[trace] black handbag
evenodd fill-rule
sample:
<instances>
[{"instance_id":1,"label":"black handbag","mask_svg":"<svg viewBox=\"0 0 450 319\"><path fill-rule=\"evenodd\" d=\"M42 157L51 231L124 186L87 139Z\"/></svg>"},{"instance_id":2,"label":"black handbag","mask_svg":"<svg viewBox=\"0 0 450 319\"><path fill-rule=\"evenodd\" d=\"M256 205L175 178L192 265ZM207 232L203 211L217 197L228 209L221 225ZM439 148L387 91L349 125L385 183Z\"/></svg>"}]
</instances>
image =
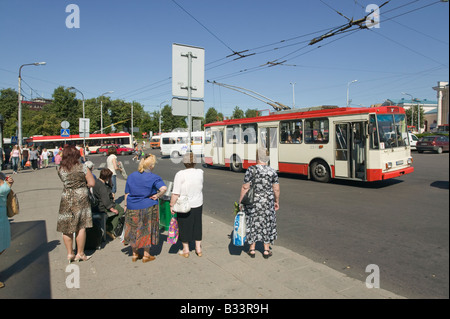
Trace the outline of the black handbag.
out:
<instances>
[{"instance_id":1,"label":"black handbag","mask_svg":"<svg viewBox=\"0 0 450 319\"><path fill-rule=\"evenodd\" d=\"M243 197L241 201L241 204L246 205L252 205L254 201L254 189L253 184L252 184L247 192Z\"/></svg>"},{"instance_id":2,"label":"black handbag","mask_svg":"<svg viewBox=\"0 0 450 319\"><path fill-rule=\"evenodd\" d=\"M88 189L89 200L92 208L97 207L99 203L99 200L97 198L89 188Z\"/></svg>"}]
</instances>

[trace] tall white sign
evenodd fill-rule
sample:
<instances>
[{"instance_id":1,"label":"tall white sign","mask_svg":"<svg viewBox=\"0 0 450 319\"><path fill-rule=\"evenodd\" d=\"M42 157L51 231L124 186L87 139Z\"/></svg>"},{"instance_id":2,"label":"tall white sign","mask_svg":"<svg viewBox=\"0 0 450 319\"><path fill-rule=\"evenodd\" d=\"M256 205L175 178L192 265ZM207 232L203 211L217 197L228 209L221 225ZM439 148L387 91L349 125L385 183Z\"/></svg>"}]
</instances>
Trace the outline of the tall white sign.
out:
<instances>
[{"instance_id":1,"label":"tall white sign","mask_svg":"<svg viewBox=\"0 0 450 319\"><path fill-rule=\"evenodd\" d=\"M190 98L197 99L204 99L204 77L205 55L205 50L202 48L192 46L177 44L172 44L172 96L189 98L188 93L188 86L190 81L191 90L191 94ZM187 60L191 61L190 66ZM191 79L188 78L190 74Z\"/></svg>"}]
</instances>

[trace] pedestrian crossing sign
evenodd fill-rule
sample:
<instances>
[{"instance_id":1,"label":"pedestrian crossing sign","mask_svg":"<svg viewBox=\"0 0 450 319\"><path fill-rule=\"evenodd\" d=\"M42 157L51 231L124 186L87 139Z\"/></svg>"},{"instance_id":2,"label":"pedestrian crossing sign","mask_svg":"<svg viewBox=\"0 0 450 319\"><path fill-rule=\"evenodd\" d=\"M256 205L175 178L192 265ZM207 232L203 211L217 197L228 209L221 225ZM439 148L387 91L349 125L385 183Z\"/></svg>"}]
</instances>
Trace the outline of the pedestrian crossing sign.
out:
<instances>
[{"instance_id":1,"label":"pedestrian crossing sign","mask_svg":"<svg viewBox=\"0 0 450 319\"><path fill-rule=\"evenodd\" d=\"M70 130L68 129L61 129L61 137L70 137Z\"/></svg>"}]
</instances>

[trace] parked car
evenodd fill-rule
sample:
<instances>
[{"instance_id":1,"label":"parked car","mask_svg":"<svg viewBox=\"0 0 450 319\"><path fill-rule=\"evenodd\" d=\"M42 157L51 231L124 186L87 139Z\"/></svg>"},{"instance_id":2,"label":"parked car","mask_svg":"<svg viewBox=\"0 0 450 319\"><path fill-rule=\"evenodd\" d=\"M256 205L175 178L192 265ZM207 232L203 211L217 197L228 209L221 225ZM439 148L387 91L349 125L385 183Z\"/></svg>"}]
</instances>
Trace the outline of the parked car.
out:
<instances>
[{"instance_id":1,"label":"parked car","mask_svg":"<svg viewBox=\"0 0 450 319\"><path fill-rule=\"evenodd\" d=\"M107 144L109 145L104 145L102 146L97 149L97 153L106 156L108 155L108 149L111 147L115 147L116 149L116 154L119 155L127 155L133 154L134 150L131 148L127 147L123 145L115 144Z\"/></svg>"},{"instance_id":2,"label":"parked car","mask_svg":"<svg viewBox=\"0 0 450 319\"><path fill-rule=\"evenodd\" d=\"M415 135L411 133L409 133L409 138L411 150L416 150L416 145L419 140L419 138Z\"/></svg>"},{"instance_id":3,"label":"parked car","mask_svg":"<svg viewBox=\"0 0 450 319\"><path fill-rule=\"evenodd\" d=\"M425 136L417 142L416 147L416 148L419 153L423 153L425 151L433 151L439 154L440 154L444 151L449 151L449 137L447 136Z\"/></svg>"}]
</instances>

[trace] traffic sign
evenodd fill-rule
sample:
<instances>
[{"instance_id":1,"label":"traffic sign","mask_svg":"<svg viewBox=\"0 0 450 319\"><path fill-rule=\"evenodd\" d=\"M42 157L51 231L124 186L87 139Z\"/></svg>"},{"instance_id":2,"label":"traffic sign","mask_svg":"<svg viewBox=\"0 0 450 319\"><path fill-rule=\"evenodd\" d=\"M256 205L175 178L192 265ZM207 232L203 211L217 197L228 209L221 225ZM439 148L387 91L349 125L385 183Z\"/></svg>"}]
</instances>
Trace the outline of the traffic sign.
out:
<instances>
[{"instance_id":1,"label":"traffic sign","mask_svg":"<svg viewBox=\"0 0 450 319\"><path fill-rule=\"evenodd\" d=\"M70 137L70 130L68 129L61 129L61 137Z\"/></svg>"},{"instance_id":2,"label":"traffic sign","mask_svg":"<svg viewBox=\"0 0 450 319\"><path fill-rule=\"evenodd\" d=\"M61 123L61 127L64 129L68 129L70 125L71 124L67 121L62 121Z\"/></svg>"},{"instance_id":3,"label":"traffic sign","mask_svg":"<svg viewBox=\"0 0 450 319\"><path fill-rule=\"evenodd\" d=\"M11 144L17 144L18 140L18 137L16 136L12 136L11 139Z\"/></svg>"}]
</instances>

